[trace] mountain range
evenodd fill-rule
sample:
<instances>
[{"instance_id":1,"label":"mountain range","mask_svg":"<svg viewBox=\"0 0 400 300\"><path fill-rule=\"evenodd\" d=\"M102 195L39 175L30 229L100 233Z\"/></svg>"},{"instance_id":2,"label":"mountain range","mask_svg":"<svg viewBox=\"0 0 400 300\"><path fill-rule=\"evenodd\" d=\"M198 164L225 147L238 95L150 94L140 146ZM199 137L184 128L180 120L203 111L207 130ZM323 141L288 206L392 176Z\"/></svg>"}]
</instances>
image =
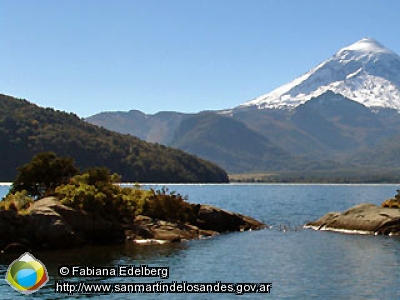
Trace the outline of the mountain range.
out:
<instances>
[{"instance_id":1,"label":"mountain range","mask_svg":"<svg viewBox=\"0 0 400 300\"><path fill-rule=\"evenodd\" d=\"M147 115L139 111L101 113L88 118L88 122L116 131L137 136L142 139L163 144L184 150L217 163L230 173L296 171L301 172L349 170L363 172L374 172L378 170L397 170L400 166L400 125L400 56L373 39L367 38L341 49L330 58L291 82L282 86L267 94L260 96L237 107L219 111L209 111L196 114L186 114L175 112L161 112L154 115Z\"/></svg>"}]
</instances>

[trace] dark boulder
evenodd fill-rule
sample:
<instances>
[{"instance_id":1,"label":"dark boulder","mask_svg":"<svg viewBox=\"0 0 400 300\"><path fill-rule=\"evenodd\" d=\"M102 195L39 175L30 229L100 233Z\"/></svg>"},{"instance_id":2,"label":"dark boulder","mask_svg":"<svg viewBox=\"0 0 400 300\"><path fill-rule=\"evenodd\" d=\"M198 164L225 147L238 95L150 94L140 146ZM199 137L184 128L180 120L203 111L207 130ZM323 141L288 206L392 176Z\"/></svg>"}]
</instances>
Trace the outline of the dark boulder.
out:
<instances>
[{"instance_id":1,"label":"dark boulder","mask_svg":"<svg viewBox=\"0 0 400 300\"><path fill-rule=\"evenodd\" d=\"M24 238L22 234L27 224L24 219L19 216L15 210L0 210L0 249L5 249L9 245L14 243L19 244L25 244L28 242Z\"/></svg>"},{"instance_id":2,"label":"dark boulder","mask_svg":"<svg viewBox=\"0 0 400 300\"><path fill-rule=\"evenodd\" d=\"M224 232L242 231L251 230L256 230L260 229L265 228L265 224L258 221L247 216L235 213L230 212L216 207L208 205L201 205L198 213L197 220L197 226L202 229L209 230L213 230L221 233Z\"/></svg>"},{"instance_id":3,"label":"dark boulder","mask_svg":"<svg viewBox=\"0 0 400 300\"><path fill-rule=\"evenodd\" d=\"M98 215L89 214L83 211L75 210L63 205L55 197L48 197L37 201L31 206L27 214L18 215L14 210L8 210L0 211L0 249L5 249L8 245L19 244L33 248L58 249L74 247L86 244L111 244L125 242L124 230L118 222L106 220Z\"/></svg>"},{"instance_id":4,"label":"dark boulder","mask_svg":"<svg viewBox=\"0 0 400 300\"><path fill-rule=\"evenodd\" d=\"M114 220L108 220L97 214L91 214L81 210L76 210L61 204L55 197L49 197L36 201L30 210L30 215L39 215L44 218L51 219L53 215L58 216L60 220L56 220L54 223L55 230L58 230L58 234L62 235L65 226L65 231L69 230L74 235L74 239L86 244L112 244L124 242L125 238L124 231L120 223Z\"/></svg>"}]
</instances>

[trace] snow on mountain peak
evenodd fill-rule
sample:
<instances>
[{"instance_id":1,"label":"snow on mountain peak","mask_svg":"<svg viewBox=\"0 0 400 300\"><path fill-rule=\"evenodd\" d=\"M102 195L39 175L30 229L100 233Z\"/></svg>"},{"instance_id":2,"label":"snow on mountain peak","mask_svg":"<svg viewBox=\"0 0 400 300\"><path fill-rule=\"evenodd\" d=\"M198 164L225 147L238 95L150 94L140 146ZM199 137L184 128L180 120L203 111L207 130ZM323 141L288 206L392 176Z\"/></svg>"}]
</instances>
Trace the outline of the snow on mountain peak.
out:
<instances>
[{"instance_id":1,"label":"snow on mountain peak","mask_svg":"<svg viewBox=\"0 0 400 300\"><path fill-rule=\"evenodd\" d=\"M353 44L343 48L339 51L339 53L343 51L357 51L361 52L378 53L389 53L393 52L391 51L386 48L376 40L372 38L364 38Z\"/></svg>"},{"instance_id":2,"label":"snow on mountain peak","mask_svg":"<svg viewBox=\"0 0 400 300\"><path fill-rule=\"evenodd\" d=\"M324 93L329 90L360 103L368 107L382 107L395 109L400 111L400 56L394 52L386 48L377 41L371 38L364 38L357 42L341 49L333 56L308 72L289 83L282 86L265 95L259 97L243 104L242 107L246 107L255 106L260 109L268 108L273 109L293 108L307 101Z\"/></svg>"}]
</instances>

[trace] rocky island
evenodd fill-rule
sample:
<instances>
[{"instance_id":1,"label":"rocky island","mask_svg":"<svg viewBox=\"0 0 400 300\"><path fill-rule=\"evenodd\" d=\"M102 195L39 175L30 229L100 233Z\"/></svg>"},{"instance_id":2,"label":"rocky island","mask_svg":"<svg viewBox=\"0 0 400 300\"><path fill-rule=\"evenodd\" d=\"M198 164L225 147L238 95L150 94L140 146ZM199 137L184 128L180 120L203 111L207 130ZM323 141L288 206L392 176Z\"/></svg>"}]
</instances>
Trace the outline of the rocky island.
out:
<instances>
[{"instance_id":1,"label":"rocky island","mask_svg":"<svg viewBox=\"0 0 400 300\"><path fill-rule=\"evenodd\" d=\"M398 193L394 199L389 199L383 202L381 206L379 206L372 204L360 204L353 207L342 213L336 212L332 212L328 213L316 221L307 223L304 227L313 229L355 234L386 235L400 235L400 193L398 189Z\"/></svg>"},{"instance_id":2,"label":"rocky island","mask_svg":"<svg viewBox=\"0 0 400 300\"><path fill-rule=\"evenodd\" d=\"M19 169L19 174L9 193L0 203L0 250L5 251L24 249L60 249L95 244L116 244L128 242L139 244L164 243L203 238L227 232L263 229L266 225L247 216L226 211L209 205L193 204L187 202L185 197L165 189L157 190L144 190L138 185L126 187L116 184L120 177L103 168L96 168L80 173L75 169L71 160L57 157L54 153L43 153L34 157L32 161Z\"/></svg>"},{"instance_id":3,"label":"rocky island","mask_svg":"<svg viewBox=\"0 0 400 300\"><path fill-rule=\"evenodd\" d=\"M73 209L64 205L56 197L47 197L34 202L26 214L20 214L13 209L0 211L0 249L10 250L14 248L41 249L58 249L93 244L117 244L127 242L133 242L137 244L157 244L202 238L216 235L226 232L241 231L263 229L265 225L249 217L233 213L208 205L198 205L198 210L195 222L191 223L184 223L177 221L167 221L142 215L136 216L130 224L102 217L98 215L81 210Z\"/></svg>"}]
</instances>

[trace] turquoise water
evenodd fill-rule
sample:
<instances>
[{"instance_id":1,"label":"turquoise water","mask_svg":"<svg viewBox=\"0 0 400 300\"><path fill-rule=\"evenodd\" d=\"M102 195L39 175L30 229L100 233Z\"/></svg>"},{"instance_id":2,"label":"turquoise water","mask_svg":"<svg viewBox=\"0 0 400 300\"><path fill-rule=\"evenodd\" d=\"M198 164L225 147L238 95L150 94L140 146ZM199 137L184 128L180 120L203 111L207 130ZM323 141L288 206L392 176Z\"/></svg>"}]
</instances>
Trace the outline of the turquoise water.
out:
<instances>
[{"instance_id":1,"label":"turquoise water","mask_svg":"<svg viewBox=\"0 0 400 300\"><path fill-rule=\"evenodd\" d=\"M58 266L68 264L107 266L115 266L120 264L144 265L170 267L170 278L165 281L212 282L271 282L273 286L270 294L247 294L239 296L232 294L145 294L138 295L132 294L91 295L90 298L119 299L139 298L144 299L301 299L398 299L400 295L400 239L395 237L375 236L352 236L343 234L299 229L305 222L316 219L329 211L342 211L356 204L364 202L379 204L384 200L394 195L398 185L169 185L170 189L189 196L189 202L213 204L225 209L246 214L263 221L273 227L267 230L228 234L205 240L199 240L176 244L153 246L136 246L128 244L122 246L88 247L81 249L58 251L33 251L33 255L45 264L49 272L50 280L45 287L28 297L38 299L73 298L89 297L88 295L72 296L55 294L54 289ZM12 299L26 297L12 290L4 280L0 280L0 299ZM8 256L1 255L0 260L0 278L4 277L9 264L20 255ZM93 282L131 282L137 279L127 278L88 278ZM0 195L7 193L8 187L0 187ZM149 278L143 282L154 282L159 278Z\"/></svg>"}]
</instances>

